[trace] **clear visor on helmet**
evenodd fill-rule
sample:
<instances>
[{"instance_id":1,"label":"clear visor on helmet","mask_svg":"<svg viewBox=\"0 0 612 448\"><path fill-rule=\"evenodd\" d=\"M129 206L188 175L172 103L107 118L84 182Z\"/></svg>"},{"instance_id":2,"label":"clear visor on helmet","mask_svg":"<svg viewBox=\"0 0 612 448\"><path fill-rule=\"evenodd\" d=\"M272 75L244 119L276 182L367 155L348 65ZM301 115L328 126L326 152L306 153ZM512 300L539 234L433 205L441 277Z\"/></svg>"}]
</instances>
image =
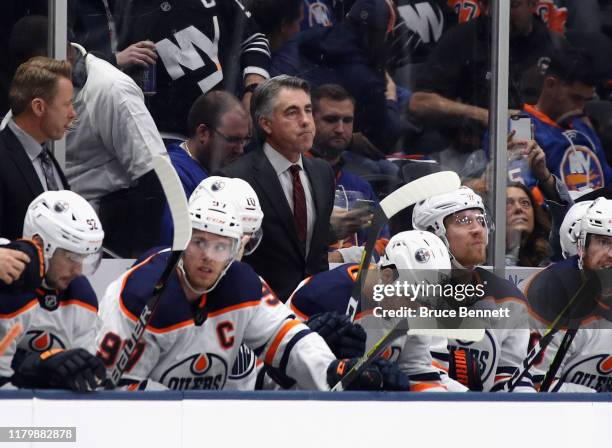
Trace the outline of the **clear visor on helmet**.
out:
<instances>
[{"instance_id":1,"label":"clear visor on helmet","mask_svg":"<svg viewBox=\"0 0 612 448\"><path fill-rule=\"evenodd\" d=\"M263 237L263 230L260 226L260 228L254 232L249 234L245 234L245 237L249 237L245 244L244 249L244 255L250 255L256 250L260 243Z\"/></svg>"},{"instance_id":2,"label":"clear visor on helmet","mask_svg":"<svg viewBox=\"0 0 612 448\"><path fill-rule=\"evenodd\" d=\"M484 212L479 209L468 209L456 212L452 214L452 221L459 226L465 227L469 227L474 225L478 225L484 228L488 232L494 230L494 222L490 219L490 215Z\"/></svg>"},{"instance_id":3,"label":"clear visor on helmet","mask_svg":"<svg viewBox=\"0 0 612 448\"><path fill-rule=\"evenodd\" d=\"M189 244L190 247L196 252L199 257L209 259L220 262L228 262L232 260L237 256L240 246L239 241L228 237L219 236L215 235L214 238L208 239L199 235L197 236L193 236Z\"/></svg>"},{"instance_id":4,"label":"clear visor on helmet","mask_svg":"<svg viewBox=\"0 0 612 448\"><path fill-rule=\"evenodd\" d=\"M80 265L82 269L82 274L88 276L94 274L100 265L102 258L102 250L98 250L97 252L88 254L80 254L61 248L57 248L54 255L63 258L70 263L74 265Z\"/></svg>"}]
</instances>

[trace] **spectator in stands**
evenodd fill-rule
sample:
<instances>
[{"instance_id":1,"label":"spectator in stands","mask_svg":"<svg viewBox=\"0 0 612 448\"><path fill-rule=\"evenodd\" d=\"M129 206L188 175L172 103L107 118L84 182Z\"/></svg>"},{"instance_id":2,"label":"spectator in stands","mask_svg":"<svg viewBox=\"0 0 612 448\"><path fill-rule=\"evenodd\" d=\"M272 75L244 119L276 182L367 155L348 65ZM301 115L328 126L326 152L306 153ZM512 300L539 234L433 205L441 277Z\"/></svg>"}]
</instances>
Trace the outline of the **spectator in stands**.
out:
<instances>
[{"instance_id":1,"label":"spectator in stands","mask_svg":"<svg viewBox=\"0 0 612 448\"><path fill-rule=\"evenodd\" d=\"M152 6L148 1L119 1L115 3L115 14L119 39L118 48L121 50L136 42L147 40L154 42L158 58L156 66L157 93L149 98L148 105L157 125L162 132L186 135L185 118L195 98L213 89L223 88L232 92L244 90L244 103L248 105L254 87L268 77L270 55L268 42L264 35L257 30L255 24L240 1L218 1L176 0Z\"/></svg>"},{"instance_id":2,"label":"spectator in stands","mask_svg":"<svg viewBox=\"0 0 612 448\"><path fill-rule=\"evenodd\" d=\"M315 158L301 156L312 148L315 131L309 85L303 79L287 76L278 76L265 82L256 89L251 105L251 112L259 137L263 142L263 148L248 153L232 164L222 169L220 175L245 179L253 188L259 199L264 215L262 228L264 237L257 251L244 259L267 281L283 302L300 282L308 276L328 269L327 252L330 236L329 228L334 199L335 182L332 169L326 161Z\"/></svg>"},{"instance_id":3,"label":"spectator in stands","mask_svg":"<svg viewBox=\"0 0 612 448\"><path fill-rule=\"evenodd\" d=\"M73 101L78 119L68 131L66 142L66 174L73 190L89 201L98 213L106 231L105 247L122 257L135 257L158 241L163 201L163 193L152 167L152 154L167 154L156 126L144 103L143 93L132 79L107 62L93 55L80 46L72 44L69 48L69 57L73 68L72 79L75 89ZM46 47L46 42L34 42L18 36L29 36L33 27L43 27L45 32L35 32L36 35L46 36L47 22L45 18L30 16L19 21L14 27L13 38L22 42L29 42L28 50L32 56ZM28 53L22 47L22 56ZM148 222L144 228L142 222Z\"/></svg>"},{"instance_id":4,"label":"spectator in stands","mask_svg":"<svg viewBox=\"0 0 612 448\"><path fill-rule=\"evenodd\" d=\"M424 124L426 131L420 142L414 142L420 152L431 152L446 148L469 153L479 147L483 131L488 124L489 86L491 69L490 52L491 38L490 33L489 0L479 0L482 13L478 18L456 26L443 35L420 74L410 101L410 112ZM518 109L531 98L536 98L541 80L540 73L556 47L562 45L563 38L549 30L534 14L536 0L512 0L511 5L511 18L509 104L510 109Z\"/></svg>"},{"instance_id":5,"label":"spectator in stands","mask_svg":"<svg viewBox=\"0 0 612 448\"><path fill-rule=\"evenodd\" d=\"M357 0L351 8L344 21L333 27L318 27L304 32L291 48L291 52L283 55L282 59L273 57L272 74L286 73L302 77L314 86L330 83L342 85L356 100L355 129L362 133L381 151L385 153L393 152L399 135L400 127L396 85L386 71L386 66L390 53L392 31L396 20L395 8L386 0Z\"/></svg>"},{"instance_id":6,"label":"spectator in stands","mask_svg":"<svg viewBox=\"0 0 612 448\"><path fill-rule=\"evenodd\" d=\"M304 18L304 0L250 0L247 4L248 9L252 12L253 19L257 22L261 30L266 36L269 42L271 51L274 52L280 48L300 31L300 24Z\"/></svg>"},{"instance_id":7,"label":"spectator in stands","mask_svg":"<svg viewBox=\"0 0 612 448\"><path fill-rule=\"evenodd\" d=\"M314 145L310 152L313 156L322 158L329 162L335 174L336 186L341 188L345 191L355 191L374 204L378 203L377 197L369 183L359 177L343 169L344 162L342 154L350 145L353 133L354 109L354 98L340 85L327 84L319 87L312 93L313 113L316 129ZM333 211L332 216L332 226L337 240L341 240L359 231L358 241L345 241L350 245L361 245L365 238L365 233L361 231L367 227L367 223L373 218L366 208L345 212Z\"/></svg>"},{"instance_id":8,"label":"spectator in stands","mask_svg":"<svg viewBox=\"0 0 612 448\"><path fill-rule=\"evenodd\" d=\"M583 51L573 49L560 53L556 53L548 68L542 91L535 105L525 105L525 111L532 117L536 140L546 154L546 162L549 170L564 182L570 192L576 192L599 188L612 183L612 171L607 162L599 137L590 125L581 119L586 102L592 99L597 81L593 76L592 61Z\"/></svg>"},{"instance_id":9,"label":"spectator in stands","mask_svg":"<svg viewBox=\"0 0 612 448\"><path fill-rule=\"evenodd\" d=\"M68 0L68 15L69 27L74 34L74 41L99 57L122 69L127 69L133 66L137 66L145 68L156 63L157 56L154 43L148 40L137 42L120 51L117 51L117 36L115 22L113 16L114 0Z\"/></svg>"},{"instance_id":10,"label":"spectator in stands","mask_svg":"<svg viewBox=\"0 0 612 448\"><path fill-rule=\"evenodd\" d=\"M191 107L187 120L187 125L190 132L189 139L180 143L173 143L168 146L168 153L181 181L188 199L201 181L234 161L243 154L245 147L250 140L249 117L241 102L231 93L219 90L209 92L200 96ZM173 226L168 207L165 207L161 231L161 245L170 245L173 237Z\"/></svg>"},{"instance_id":11,"label":"spectator in stands","mask_svg":"<svg viewBox=\"0 0 612 448\"><path fill-rule=\"evenodd\" d=\"M9 102L14 115L7 120L8 126L0 132L0 214L0 235L10 239L21 238L26 211L31 201L45 190L68 189L68 183L59 165L46 145L49 141L61 139L76 116L72 103L73 86L71 80L71 65L66 61L58 61L43 57L36 57L19 66L13 79L9 93Z\"/></svg>"},{"instance_id":12,"label":"spectator in stands","mask_svg":"<svg viewBox=\"0 0 612 448\"><path fill-rule=\"evenodd\" d=\"M523 183L512 183L507 187L506 202L507 221L506 226L506 266L513 266L537 267L547 264L551 253L548 241L551 228L550 220L543 209L535 200L531 192Z\"/></svg>"}]
</instances>

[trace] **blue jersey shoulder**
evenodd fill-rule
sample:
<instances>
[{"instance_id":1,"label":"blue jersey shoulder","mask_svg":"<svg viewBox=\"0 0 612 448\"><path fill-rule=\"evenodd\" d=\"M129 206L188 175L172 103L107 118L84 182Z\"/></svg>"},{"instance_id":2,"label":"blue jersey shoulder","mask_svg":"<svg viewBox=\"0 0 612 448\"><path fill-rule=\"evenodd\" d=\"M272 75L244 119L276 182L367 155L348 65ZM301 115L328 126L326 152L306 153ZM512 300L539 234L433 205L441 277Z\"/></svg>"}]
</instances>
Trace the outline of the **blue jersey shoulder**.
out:
<instances>
[{"instance_id":1,"label":"blue jersey shoulder","mask_svg":"<svg viewBox=\"0 0 612 448\"><path fill-rule=\"evenodd\" d=\"M291 300L292 305L302 314L307 317L330 311L335 311L341 314L345 313L357 273L358 264L344 264L334 269L319 273L311 277L309 282L296 291Z\"/></svg>"},{"instance_id":2,"label":"blue jersey shoulder","mask_svg":"<svg viewBox=\"0 0 612 448\"><path fill-rule=\"evenodd\" d=\"M262 295L262 282L250 266L239 262L234 262L216 287L206 295L206 308L209 313L235 305L260 299ZM122 290L120 299L125 307L134 317L138 317L146 304L153 294L155 285L161 276L169 260L171 252L165 251L153 255L136 267L129 275ZM170 277L150 325L156 329L165 329L192 320L195 305L189 302L180 284L176 271Z\"/></svg>"}]
</instances>

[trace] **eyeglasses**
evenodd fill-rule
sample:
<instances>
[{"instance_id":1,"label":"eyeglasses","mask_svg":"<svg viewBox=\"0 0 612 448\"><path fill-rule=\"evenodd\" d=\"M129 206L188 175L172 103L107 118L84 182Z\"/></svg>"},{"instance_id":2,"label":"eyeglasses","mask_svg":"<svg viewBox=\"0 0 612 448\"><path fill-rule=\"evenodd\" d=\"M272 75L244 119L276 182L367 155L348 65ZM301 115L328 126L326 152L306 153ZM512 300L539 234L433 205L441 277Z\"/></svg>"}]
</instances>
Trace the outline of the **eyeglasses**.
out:
<instances>
[{"instance_id":1,"label":"eyeglasses","mask_svg":"<svg viewBox=\"0 0 612 448\"><path fill-rule=\"evenodd\" d=\"M229 144L235 145L238 144L242 145L243 147L248 145L249 144L251 140L251 136L245 137L232 136L228 136L222 133L217 129L213 127L211 127L212 130L220 136Z\"/></svg>"}]
</instances>

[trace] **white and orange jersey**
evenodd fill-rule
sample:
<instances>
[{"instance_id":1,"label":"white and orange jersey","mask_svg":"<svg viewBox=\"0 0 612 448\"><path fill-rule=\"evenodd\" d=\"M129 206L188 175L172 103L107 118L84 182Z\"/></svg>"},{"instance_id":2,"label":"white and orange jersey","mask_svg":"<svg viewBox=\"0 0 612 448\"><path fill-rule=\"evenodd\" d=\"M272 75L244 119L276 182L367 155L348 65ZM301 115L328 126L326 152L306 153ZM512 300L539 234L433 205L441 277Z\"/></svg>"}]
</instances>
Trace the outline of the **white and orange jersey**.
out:
<instances>
[{"instance_id":1,"label":"white and orange jersey","mask_svg":"<svg viewBox=\"0 0 612 448\"><path fill-rule=\"evenodd\" d=\"M2 351L0 354L0 387L4 386L13 374L11 363L25 332L30 326L31 321L38 307L38 299L34 293L16 295L0 294L0 339L3 343Z\"/></svg>"},{"instance_id":2,"label":"white and orange jersey","mask_svg":"<svg viewBox=\"0 0 612 448\"><path fill-rule=\"evenodd\" d=\"M608 392L612 391L612 315L609 304L601 299L598 288L592 291L587 287L574 305L569 307L564 313L575 316L572 324L580 326L555 377L563 380L554 384L551 390L561 387L561 392L566 389L563 385L576 385L597 391ZM574 256L549 266L534 276L527 285L526 293L529 303L531 335L532 345L544 334L580 289L585 279L583 273L578 267L578 257ZM549 369L563 338L568 321L561 320L562 330L557 333L540 358L536 360L531 372L535 384L540 383Z\"/></svg>"},{"instance_id":3,"label":"white and orange jersey","mask_svg":"<svg viewBox=\"0 0 612 448\"><path fill-rule=\"evenodd\" d=\"M509 281L498 277L492 273L481 268L476 268L473 274L474 278L474 284L483 284L483 298L470 305L469 309L508 309L507 317L486 320L485 336L482 340L474 342L432 337L432 355L435 365L443 371L448 372L450 356L458 349L462 349L471 354L473 358L477 360L484 391L495 391L501 389L506 381L510 379L515 370L520 366L527 354L530 335L527 303L522 293ZM518 390L533 391L533 386L528 378L518 384Z\"/></svg>"},{"instance_id":4,"label":"white and orange jersey","mask_svg":"<svg viewBox=\"0 0 612 448\"><path fill-rule=\"evenodd\" d=\"M345 313L357 275L358 264L345 264L328 271L317 274L302 281L295 290L286 304L300 319L305 320L316 314L331 311L335 311L341 314ZM439 370L433 366L429 348L430 338L426 336L416 335L403 336L392 342L383 355L388 360L396 363L410 378L412 391L442 391L447 389L440 382ZM361 312L356 315L355 322L361 325L367 333L366 351L385 335L390 328L385 328L383 320L374 316L369 312Z\"/></svg>"},{"instance_id":5,"label":"white and orange jersey","mask_svg":"<svg viewBox=\"0 0 612 448\"><path fill-rule=\"evenodd\" d=\"M65 349L84 348L93 354L95 353L95 340L96 332L99 327L98 312L98 305L96 295L87 278L81 276L72 281L66 291L57 291L41 288L36 289L39 305L35 310L29 327L25 330L17 348L28 351L43 352L47 350L56 348Z\"/></svg>"},{"instance_id":6,"label":"white and orange jersey","mask_svg":"<svg viewBox=\"0 0 612 448\"><path fill-rule=\"evenodd\" d=\"M295 379L303 389L329 390L325 374L329 365L335 358L321 337L292 316L291 312L282 304L250 266L235 261L214 290L204 295L195 303L189 303L176 276L171 276L155 313L126 368L124 378L140 380L151 379L171 389L224 389L233 364L239 354L239 347L243 343L267 364ZM152 295L155 284L165 268L170 252L163 251L153 255L134 267L110 285L100 307L100 316L103 322L97 338L98 352L109 369L114 366L121 348L128 337L144 305ZM208 318L198 326L194 319L195 308L205 309Z\"/></svg>"}]
</instances>

